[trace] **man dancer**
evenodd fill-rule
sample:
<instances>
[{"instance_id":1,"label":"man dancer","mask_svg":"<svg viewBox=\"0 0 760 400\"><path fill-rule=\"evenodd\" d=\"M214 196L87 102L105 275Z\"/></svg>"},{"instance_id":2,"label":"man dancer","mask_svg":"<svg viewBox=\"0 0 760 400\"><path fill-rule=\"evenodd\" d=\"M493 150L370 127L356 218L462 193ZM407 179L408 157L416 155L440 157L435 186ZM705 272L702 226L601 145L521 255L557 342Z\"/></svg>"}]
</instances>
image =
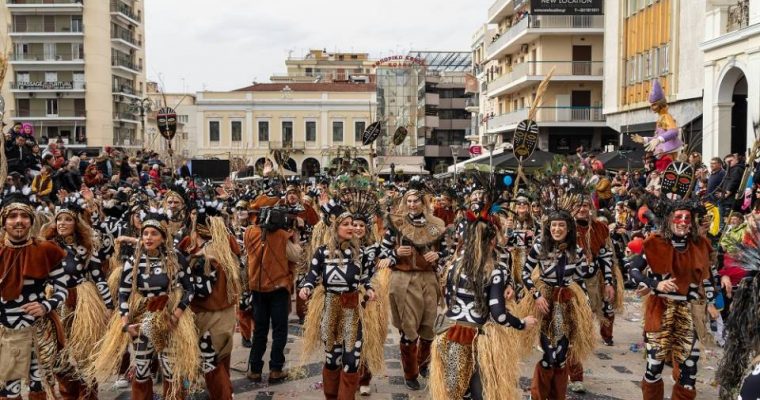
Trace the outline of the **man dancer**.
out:
<instances>
[{"instance_id":1,"label":"man dancer","mask_svg":"<svg viewBox=\"0 0 760 400\"><path fill-rule=\"evenodd\" d=\"M439 295L439 290L437 272L439 259L443 259L446 255L443 237L446 227L442 220L431 215L427 202L422 191L412 187L402 196L400 204L395 212L390 214L382 244L384 253L389 260L392 271L390 283L390 300L393 326L400 330L401 338L400 342L401 358L406 386L412 390L420 390L418 375L427 376Z\"/></svg>"},{"instance_id":2,"label":"man dancer","mask_svg":"<svg viewBox=\"0 0 760 400\"><path fill-rule=\"evenodd\" d=\"M0 301L2 305L0 316L0 365L5 367L0 369L0 399L21 399L21 381L29 379L29 400L42 400L47 399L40 372L40 365L52 370L54 360L39 360L37 356L35 334L35 321L46 318L58 321L54 310L65 300L68 293L66 287L68 278L61 263L66 254L64 250L51 242L43 242L31 237L31 229L35 215L28 199L19 194L11 194L5 198L0 215L0 221L5 232L5 237L0 247ZM53 284L53 295L48 298L45 294L45 288L48 283ZM46 386L53 383L48 381Z\"/></svg>"}]
</instances>

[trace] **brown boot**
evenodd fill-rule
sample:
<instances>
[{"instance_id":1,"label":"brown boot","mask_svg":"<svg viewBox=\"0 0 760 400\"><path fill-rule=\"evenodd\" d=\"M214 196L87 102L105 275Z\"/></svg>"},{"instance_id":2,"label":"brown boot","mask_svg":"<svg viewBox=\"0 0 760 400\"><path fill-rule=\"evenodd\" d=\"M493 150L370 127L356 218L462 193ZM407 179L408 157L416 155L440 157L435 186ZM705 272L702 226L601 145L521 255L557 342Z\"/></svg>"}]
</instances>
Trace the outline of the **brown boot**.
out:
<instances>
[{"instance_id":1,"label":"brown boot","mask_svg":"<svg viewBox=\"0 0 760 400\"><path fill-rule=\"evenodd\" d=\"M323 365L322 376L323 374L323 390L326 400L335 400L338 398L340 385L341 376L341 372L340 368L332 370Z\"/></svg>"},{"instance_id":2,"label":"brown boot","mask_svg":"<svg viewBox=\"0 0 760 400\"><path fill-rule=\"evenodd\" d=\"M582 382L584 377L583 376L583 366L581 362L573 362L568 360L566 364L566 368L569 373L569 377L570 381L575 382Z\"/></svg>"},{"instance_id":3,"label":"brown boot","mask_svg":"<svg viewBox=\"0 0 760 400\"><path fill-rule=\"evenodd\" d=\"M43 391L41 392L29 392L28 397L29 400L47 400L47 397L45 392Z\"/></svg>"},{"instance_id":4,"label":"brown boot","mask_svg":"<svg viewBox=\"0 0 760 400\"><path fill-rule=\"evenodd\" d=\"M553 381L554 369L541 367L540 361L535 364L534 372L531 384L531 398L534 400L548 400Z\"/></svg>"},{"instance_id":5,"label":"brown boot","mask_svg":"<svg viewBox=\"0 0 760 400\"><path fill-rule=\"evenodd\" d=\"M688 389L681 385L677 383L673 386L671 400L694 400L696 397L696 390Z\"/></svg>"},{"instance_id":6,"label":"brown boot","mask_svg":"<svg viewBox=\"0 0 760 400\"><path fill-rule=\"evenodd\" d=\"M602 338L605 345L610 346L614 345L613 338L613 333L614 315L609 317L605 316L605 320L600 322L600 334Z\"/></svg>"},{"instance_id":7,"label":"brown boot","mask_svg":"<svg viewBox=\"0 0 760 400\"><path fill-rule=\"evenodd\" d=\"M413 390L419 390L420 386L417 380L419 373L419 366L417 358L418 354L417 343L412 344L400 344L401 362L407 387Z\"/></svg>"},{"instance_id":8,"label":"brown boot","mask_svg":"<svg viewBox=\"0 0 760 400\"><path fill-rule=\"evenodd\" d=\"M372 376L372 375L367 366L366 363L362 363L362 365L359 371L361 376L360 381L360 386L369 386L371 382Z\"/></svg>"},{"instance_id":9,"label":"brown boot","mask_svg":"<svg viewBox=\"0 0 760 400\"><path fill-rule=\"evenodd\" d=\"M360 374L357 372L353 373L341 372L340 377L340 384L339 389L338 400L355 400L355 395L358 389L359 385Z\"/></svg>"},{"instance_id":10,"label":"brown boot","mask_svg":"<svg viewBox=\"0 0 760 400\"><path fill-rule=\"evenodd\" d=\"M657 381L652 383L642 380L641 385L642 390L643 400L664 400L664 384L662 380Z\"/></svg>"},{"instance_id":11,"label":"brown boot","mask_svg":"<svg viewBox=\"0 0 760 400\"><path fill-rule=\"evenodd\" d=\"M143 382L139 382L133 378L131 385L131 400L152 400L153 396L153 383L151 378Z\"/></svg>"},{"instance_id":12,"label":"brown boot","mask_svg":"<svg viewBox=\"0 0 760 400\"><path fill-rule=\"evenodd\" d=\"M430 356L432 341L425 340L420 337L418 347L417 359L419 367L418 368L419 374L426 378L428 377L429 373Z\"/></svg>"},{"instance_id":13,"label":"brown boot","mask_svg":"<svg viewBox=\"0 0 760 400\"><path fill-rule=\"evenodd\" d=\"M163 394L163 400L183 400L187 397L187 393L182 382L178 382L179 387L172 397L171 395L172 385L175 383L164 380L162 384Z\"/></svg>"},{"instance_id":14,"label":"brown boot","mask_svg":"<svg viewBox=\"0 0 760 400\"><path fill-rule=\"evenodd\" d=\"M554 374L552 378L550 394L550 398L553 400L563 400L566 398L568 383L568 367L566 366L562 368L554 369Z\"/></svg>"},{"instance_id":15,"label":"brown boot","mask_svg":"<svg viewBox=\"0 0 760 400\"><path fill-rule=\"evenodd\" d=\"M207 389L209 393L209 397L213 399L228 400L232 400L232 387L230 377L223 363L219 362L214 370L204 374L204 377Z\"/></svg>"},{"instance_id":16,"label":"brown boot","mask_svg":"<svg viewBox=\"0 0 760 400\"><path fill-rule=\"evenodd\" d=\"M58 383L59 391L63 400L79 400L80 396L84 393L84 388L81 381L77 379L71 377L67 375L56 375L56 380Z\"/></svg>"}]
</instances>

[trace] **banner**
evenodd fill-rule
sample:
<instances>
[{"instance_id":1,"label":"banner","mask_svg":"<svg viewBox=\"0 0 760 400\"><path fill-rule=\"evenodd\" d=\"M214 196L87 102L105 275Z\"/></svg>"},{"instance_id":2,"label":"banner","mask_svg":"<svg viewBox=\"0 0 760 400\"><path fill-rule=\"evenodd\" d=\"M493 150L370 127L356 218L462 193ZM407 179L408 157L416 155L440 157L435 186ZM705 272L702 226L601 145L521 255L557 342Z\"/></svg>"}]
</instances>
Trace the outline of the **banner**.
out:
<instances>
[{"instance_id":1,"label":"banner","mask_svg":"<svg viewBox=\"0 0 760 400\"><path fill-rule=\"evenodd\" d=\"M531 0L531 15L603 15L603 0Z\"/></svg>"},{"instance_id":2,"label":"banner","mask_svg":"<svg viewBox=\"0 0 760 400\"><path fill-rule=\"evenodd\" d=\"M479 86L477 78L473 75L469 73L468 72L465 76L465 93L479 93Z\"/></svg>"}]
</instances>

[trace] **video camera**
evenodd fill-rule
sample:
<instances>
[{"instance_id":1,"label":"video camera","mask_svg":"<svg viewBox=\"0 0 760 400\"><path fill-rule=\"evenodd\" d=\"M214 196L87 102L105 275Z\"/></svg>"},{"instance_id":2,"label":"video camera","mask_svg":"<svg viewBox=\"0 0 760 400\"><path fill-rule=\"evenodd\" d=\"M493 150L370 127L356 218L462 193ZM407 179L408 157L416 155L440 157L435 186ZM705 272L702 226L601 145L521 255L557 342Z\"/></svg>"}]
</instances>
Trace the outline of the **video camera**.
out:
<instances>
[{"instance_id":1,"label":"video camera","mask_svg":"<svg viewBox=\"0 0 760 400\"><path fill-rule=\"evenodd\" d=\"M262 229L269 231L274 231L280 229L292 229L296 221L295 215L289 213L287 209L283 207L267 207L261 209L257 218L258 224Z\"/></svg>"}]
</instances>

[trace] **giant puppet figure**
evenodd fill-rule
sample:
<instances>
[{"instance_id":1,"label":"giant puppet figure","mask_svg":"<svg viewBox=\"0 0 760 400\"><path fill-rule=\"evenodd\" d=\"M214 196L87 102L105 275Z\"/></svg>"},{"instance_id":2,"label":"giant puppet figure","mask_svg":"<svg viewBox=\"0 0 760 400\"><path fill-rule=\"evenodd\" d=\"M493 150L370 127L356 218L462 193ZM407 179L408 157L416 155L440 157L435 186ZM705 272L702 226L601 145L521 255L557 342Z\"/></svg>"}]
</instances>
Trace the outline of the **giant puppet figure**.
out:
<instances>
[{"instance_id":1,"label":"giant puppet figure","mask_svg":"<svg viewBox=\"0 0 760 400\"><path fill-rule=\"evenodd\" d=\"M683 143L679 137L679 128L675 120L669 112L666 98L661 85L658 80L654 80L652 86L648 99L651 107L652 111L659 115L656 123L655 134L653 137L643 137L637 134L633 134L632 138L635 142L644 144L646 151L653 152L656 159L655 164L657 170L661 172L672 162L676 160L677 153L682 149Z\"/></svg>"}]
</instances>

